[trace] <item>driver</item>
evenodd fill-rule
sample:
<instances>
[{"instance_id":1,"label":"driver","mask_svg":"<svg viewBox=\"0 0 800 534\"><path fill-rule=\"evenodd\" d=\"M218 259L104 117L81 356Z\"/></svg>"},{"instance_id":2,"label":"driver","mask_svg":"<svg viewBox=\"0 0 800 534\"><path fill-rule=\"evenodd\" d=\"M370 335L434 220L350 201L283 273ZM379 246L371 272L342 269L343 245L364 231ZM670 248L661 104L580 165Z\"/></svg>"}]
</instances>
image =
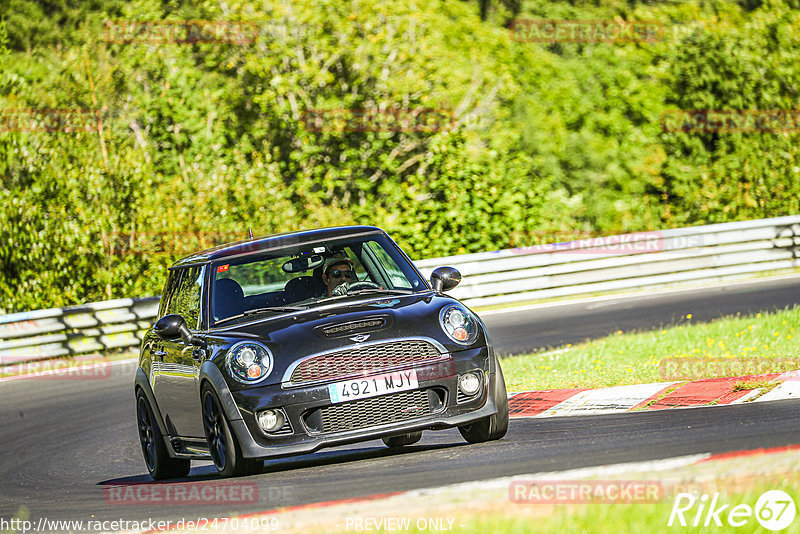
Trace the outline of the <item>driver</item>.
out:
<instances>
[{"instance_id":1,"label":"driver","mask_svg":"<svg viewBox=\"0 0 800 534\"><path fill-rule=\"evenodd\" d=\"M349 287L349 283L356 278L353 261L344 256L338 255L326 259L323 267L322 280L326 287L327 292L327 296L346 294Z\"/></svg>"}]
</instances>

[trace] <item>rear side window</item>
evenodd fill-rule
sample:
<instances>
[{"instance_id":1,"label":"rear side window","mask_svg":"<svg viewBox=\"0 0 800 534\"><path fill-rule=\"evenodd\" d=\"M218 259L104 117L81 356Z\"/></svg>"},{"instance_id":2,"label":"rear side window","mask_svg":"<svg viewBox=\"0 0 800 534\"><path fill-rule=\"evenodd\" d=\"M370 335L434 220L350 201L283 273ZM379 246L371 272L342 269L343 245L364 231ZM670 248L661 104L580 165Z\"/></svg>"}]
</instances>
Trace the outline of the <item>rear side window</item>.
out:
<instances>
[{"instance_id":1,"label":"rear side window","mask_svg":"<svg viewBox=\"0 0 800 534\"><path fill-rule=\"evenodd\" d=\"M168 282L165 293L167 300L165 304L164 314L177 314L183 317L190 329L199 329L201 299L204 273L202 267L191 267L174 271Z\"/></svg>"},{"instance_id":2,"label":"rear side window","mask_svg":"<svg viewBox=\"0 0 800 534\"><path fill-rule=\"evenodd\" d=\"M280 268L289 258L282 257L264 259L259 261L239 264L225 264L217 268L216 280L228 278L234 280L242 289L245 297L252 295L283 290L288 280L305 273L295 274L288 274Z\"/></svg>"}]
</instances>

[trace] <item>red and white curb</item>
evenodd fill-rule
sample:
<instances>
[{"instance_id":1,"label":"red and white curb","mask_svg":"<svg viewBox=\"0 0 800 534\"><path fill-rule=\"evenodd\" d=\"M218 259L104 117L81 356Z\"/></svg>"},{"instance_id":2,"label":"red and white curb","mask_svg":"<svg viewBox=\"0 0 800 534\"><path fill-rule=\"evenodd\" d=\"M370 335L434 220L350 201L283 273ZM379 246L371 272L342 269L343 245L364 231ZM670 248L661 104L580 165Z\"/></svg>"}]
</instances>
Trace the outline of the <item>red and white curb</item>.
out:
<instances>
[{"instance_id":1,"label":"red and white curb","mask_svg":"<svg viewBox=\"0 0 800 534\"><path fill-rule=\"evenodd\" d=\"M791 372L698 380L686 382L666 382L646 384L617 386L597 389L570 389L531 391L509 394L510 417L542 417L590 415L687 407L734 404L800 398L800 370ZM741 389L736 387L743 382L780 382L777 386L765 393L763 388Z\"/></svg>"}]
</instances>

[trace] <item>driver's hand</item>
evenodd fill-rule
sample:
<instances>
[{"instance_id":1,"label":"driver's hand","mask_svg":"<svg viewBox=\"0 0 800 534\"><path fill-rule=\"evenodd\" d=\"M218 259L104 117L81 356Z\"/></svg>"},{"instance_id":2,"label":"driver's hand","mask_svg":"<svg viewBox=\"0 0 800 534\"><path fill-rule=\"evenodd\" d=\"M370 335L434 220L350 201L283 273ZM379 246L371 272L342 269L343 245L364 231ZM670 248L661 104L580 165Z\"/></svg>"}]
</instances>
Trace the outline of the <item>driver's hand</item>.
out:
<instances>
[{"instance_id":1,"label":"driver's hand","mask_svg":"<svg viewBox=\"0 0 800 534\"><path fill-rule=\"evenodd\" d=\"M337 296L346 295L348 292L349 288L349 284L348 282L344 282L338 286L331 292L332 296Z\"/></svg>"}]
</instances>

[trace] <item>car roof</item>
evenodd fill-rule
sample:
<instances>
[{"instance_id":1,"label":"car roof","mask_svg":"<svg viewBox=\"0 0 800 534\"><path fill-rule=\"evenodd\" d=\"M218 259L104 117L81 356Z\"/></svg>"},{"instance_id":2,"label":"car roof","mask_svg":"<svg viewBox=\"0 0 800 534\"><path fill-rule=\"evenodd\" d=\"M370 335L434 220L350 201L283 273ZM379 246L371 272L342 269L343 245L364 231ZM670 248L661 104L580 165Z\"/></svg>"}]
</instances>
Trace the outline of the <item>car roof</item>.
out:
<instances>
[{"instance_id":1,"label":"car roof","mask_svg":"<svg viewBox=\"0 0 800 534\"><path fill-rule=\"evenodd\" d=\"M371 226L342 226L284 233L239 241L222 245L188 255L175 262L169 269L173 269L193 265L199 265L226 258L253 255L272 249L277 249L289 246L300 246L327 240L344 237L353 237L374 234L386 234L379 228Z\"/></svg>"}]
</instances>

